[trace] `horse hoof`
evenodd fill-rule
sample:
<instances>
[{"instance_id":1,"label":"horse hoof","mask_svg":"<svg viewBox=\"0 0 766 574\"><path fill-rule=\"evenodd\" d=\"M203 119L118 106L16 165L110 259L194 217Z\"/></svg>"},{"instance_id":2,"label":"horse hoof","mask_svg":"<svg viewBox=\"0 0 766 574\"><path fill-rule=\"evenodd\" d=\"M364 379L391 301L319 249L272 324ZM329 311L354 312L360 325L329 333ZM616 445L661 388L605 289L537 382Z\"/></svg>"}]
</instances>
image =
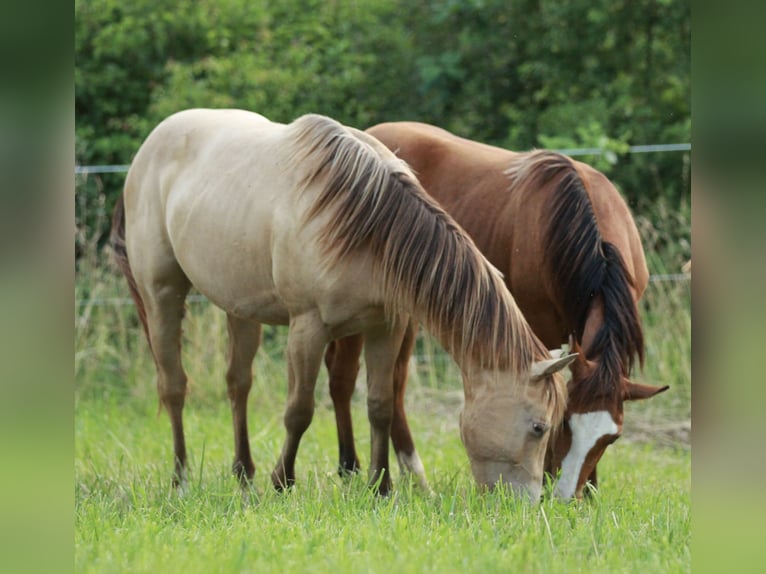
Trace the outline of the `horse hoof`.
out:
<instances>
[{"instance_id":1,"label":"horse hoof","mask_svg":"<svg viewBox=\"0 0 766 574\"><path fill-rule=\"evenodd\" d=\"M295 478L286 477L281 473L273 472L271 477L272 483L276 491L281 492L291 488L295 485Z\"/></svg>"},{"instance_id":2,"label":"horse hoof","mask_svg":"<svg viewBox=\"0 0 766 574\"><path fill-rule=\"evenodd\" d=\"M371 487L373 491L378 497L383 498L387 498L391 494L392 490L390 485L381 484L379 485L372 485Z\"/></svg>"},{"instance_id":3,"label":"horse hoof","mask_svg":"<svg viewBox=\"0 0 766 574\"><path fill-rule=\"evenodd\" d=\"M243 487L249 486L252 482L255 470L254 465L250 464L248 465L240 461L235 461L232 466L232 472Z\"/></svg>"},{"instance_id":4,"label":"horse hoof","mask_svg":"<svg viewBox=\"0 0 766 574\"><path fill-rule=\"evenodd\" d=\"M387 497L390 493L392 489L392 484L387 472L385 470L370 482L369 486L375 494L381 497Z\"/></svg>"},{"instance_id":5,"label":"horse hoof","mask_svg":"<svg viewBox=\"0 0 766 574\"><path fill-rule=\"evenodd\" d=\"M186 469L182 468L183 469L177 469L173 474L172 480L172 484L173 490L178 492L184 494L188 488L188 479Z\"/></svg>"},{"instance_id":6,"label":"horse hoof","mask_svg":"<svg viewBox=\"0 0 766 574\"><path fill-rule=\"evenodd\" d=\"M355 460L350 462L348 461L342 461L339 463L337 471L339 476L342 478L347 478L354 475L358 474L361 469L361 467L358 461Z\"/></svg>"}]
</instances>

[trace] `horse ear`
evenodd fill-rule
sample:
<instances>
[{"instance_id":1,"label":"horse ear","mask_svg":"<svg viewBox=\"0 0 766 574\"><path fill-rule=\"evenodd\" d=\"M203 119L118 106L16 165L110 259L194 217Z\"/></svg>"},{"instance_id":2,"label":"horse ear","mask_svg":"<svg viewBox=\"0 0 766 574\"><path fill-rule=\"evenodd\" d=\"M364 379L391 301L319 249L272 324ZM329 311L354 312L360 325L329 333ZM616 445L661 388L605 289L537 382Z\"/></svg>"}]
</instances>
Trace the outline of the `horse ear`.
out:
<instances>
[{"instance_id":1,"label":"horse ear","mask_svg":"<svg viewBox=\"0 0 766 574\"><path fill-rule=\"evenodd\" d=\"M538 381L561 370L574 361L578 355L575 352L562 357L549 359L535 362L532 366L530 373L530 380L533 382Z\"/></svg>"},{"instance_id":2,"label":"horse ear","mask_svg":"<svg viewBox=\"0 0 766 574\"><path fill-rule=\"evenodd\" d=\"M575 352L576 348L578 353L579 351L579 345L575 336L573 332L569 334L568 340L568 344L570 351Z\"/></svg>"},{"instance_id":3,"label":"horse ear","mask_svg":"<svg viewBox=\"0 0 766 574\"><path fill-rule=\"evenodd\" d=\"M570 333L568 341L568 347L570 353L579 354L580 356L578 361L585 361L585 356L583 352L580 344L574 334L575 333Z\"/></svg>"},{"instance_id":4,"label":"horse ear","mask_svg":"<svg viewBox=\"0 0 766 574\"><path fill-rule=\"evenodd\" d=\"M571 368L573 373L578 372L582 377L588 368L588 361L574 333L570 333L568 341L569 352L578 355Z\"/></svg>"},{"instance_id":5,"label":"horse ear","mask_svg":"<svg viewBox=\"0 0 766 574\"><path fill-rule=\"evenodd\" d=\"M636 400L641 400L650 398L669 389L669 385L661 386L663 387L634 383L625 378L625 382L623 386L623 401Z\"/></svg>"},{"instance_id":6,"label":"horse ear","mask_svg":"<svg viewBox=\"0 0 766 574\"><path fill-rule=\"evenodd\" d=\"M563 357L567 351L563 348L559 348L557 349L549 349L548 352L552 359L558 359Z\"/></svg>"}]
</instances>

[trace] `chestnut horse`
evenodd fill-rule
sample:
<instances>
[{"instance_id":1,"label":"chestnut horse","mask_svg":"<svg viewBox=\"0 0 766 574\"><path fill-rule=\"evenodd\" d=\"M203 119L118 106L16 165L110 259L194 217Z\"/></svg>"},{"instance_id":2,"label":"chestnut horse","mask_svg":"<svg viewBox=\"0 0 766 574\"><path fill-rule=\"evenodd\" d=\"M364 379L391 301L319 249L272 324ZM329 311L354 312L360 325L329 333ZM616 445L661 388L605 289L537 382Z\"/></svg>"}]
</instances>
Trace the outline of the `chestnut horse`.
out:
<instances>
[{"instance_id":1,"label":"chestnut horse","mask_svg":"<svg viewBox=\"0 0 766 574\"><path fill-rule=\"evenodd\" d=\"M636 304L648 283L648 272L637 230L627 205L611 182L595 168L549 151L516 153L458 137L435 126L413 122L384 123L366 130L409 164L428 193L468 232L484 255L501 271L510 290L536 334L551 349L568 342L573 350L584 349L573 364L564 429L549 445L545 469L554 475L561 471L554 493L561 498L581 497L586 479L597 485L596 465L605 450L623 431L623 401L648 398L669 388L632 383L627 377L636 357L643 363L643 334ZM357 336L333 343L325 355L337 420L341 472L355 470L359 464L354 448L349 402L355 383L362 338ZM412 472L425 485L424 469L413 443L403 406L408 361L414 342L414 329L409 327L395 367L395 409L391 437L403 472Z\"/></svg>"},{"instance_id":2,"label":"chestnut horse","mask_svg":"<svg viewBox=\"0 0 766 574\"><path fill-rule=\"evenodd\" d=\"M457 224L425 192L405 164L374 138L320 115L306 115L285 126L257 114L239 110L187 110L167 118L147 137L132 163L113 221L112 243L126 277L155 360L160 401L169 413L174 438L175 484L184 484L187 461L182 419L187 385L180 349L185 297L192 285L228 314L229 362L226 378L233 419L235 450L233 469L245 486L255 471L248 439L246 404L252 381L252 362L260 340L260 324L288 324L288 396L284 419L286 439L271 478L277 490L295 484L294 464L300 441L313 416L316 379L328 341L360 332L365 337L368 374L368 412L371 428L370 482L382 495L389 491L388 440L393 410L393 370L410 315L425 322L462 367L466 406L461 418L461 434L477 481L490 486L501 480L536 500L541 489L545 451L551 429L561 422L566 404L566 385L558 372L575 357L552 359L525 320L501 278Z\"/></svg>"}]
</instances>

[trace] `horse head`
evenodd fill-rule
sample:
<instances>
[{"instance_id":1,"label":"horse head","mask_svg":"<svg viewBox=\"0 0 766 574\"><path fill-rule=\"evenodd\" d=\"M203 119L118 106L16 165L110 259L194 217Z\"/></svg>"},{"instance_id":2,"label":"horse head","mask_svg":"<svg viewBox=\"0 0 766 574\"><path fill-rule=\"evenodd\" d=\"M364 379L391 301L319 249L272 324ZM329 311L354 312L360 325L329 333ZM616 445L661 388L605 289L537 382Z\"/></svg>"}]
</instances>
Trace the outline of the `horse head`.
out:
<instances>
[{"instance_id":1,"label":"horse head","mask_svg":"<svg viewBox=\"0 0 766 574\"><path fill-rule=\"evenodd\" d=\"M599 365L597 361L587 359L576 340L570 338L569 349L577 353L576 358L570 366L572 376L568 384L568 405L561 430L550 445L546 462L546 471L555 476L561 471L553 494L560 498L582 497L585 484L594 474L596 466L608 446L614 443L622 435L624 401L646 399L667 390L669 386L660 387L636 383L621 375L615 384L600 387L597 392L585 381L592 381Z\"/></svg>"},{"instance_id":2,"label":"horse head","mask_svg":"<svg viewBox=\"0 0 766 574\"><path fill-rule=\"evenodd\" d=\"M539 500L542 486L544 456L551 433L561 422L566 404L566 386L559 372L575 359L574 355L535 362L523 381L510 384L502 383L508 372L483 370L474 377L467 373L472 391L466 394L466 405L460 417L461 437L469 457L473 476L480 485L491 488L501 484L509 485L517 494L526 496L533 502Z\"/></svg>"}]
</instances>

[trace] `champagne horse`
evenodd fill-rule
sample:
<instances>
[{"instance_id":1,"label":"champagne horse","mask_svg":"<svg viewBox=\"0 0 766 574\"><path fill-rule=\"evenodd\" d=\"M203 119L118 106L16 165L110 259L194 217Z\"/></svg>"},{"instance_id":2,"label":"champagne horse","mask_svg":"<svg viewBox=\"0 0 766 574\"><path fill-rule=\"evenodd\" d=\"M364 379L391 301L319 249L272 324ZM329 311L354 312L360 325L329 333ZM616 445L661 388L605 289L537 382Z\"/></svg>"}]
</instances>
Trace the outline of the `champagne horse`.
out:
<instances>
[{"instance_id":1,"label":"champagne horse","mask_svg":"<svg viewBox=\"0 0 766 574\"><path fill-rule=\"evenodd\" d=\"M297 449L313 417L315 382L328 341L358 333L366 339L365 358L368 369L368 413L371 429L370 481L380 494L389 492L388 440L393 412L393 372L410 316L423 321L455 358L463 373L465 408L461 416L461 435L477 482L487 486L502 481L536 500L541 489L545 451L551 431L562 419L566 403L566 384L558 372L575 357L553 358L530 328L499 275L449 215L430 199L406 165L373 137L319 115L304 115L286 126L242 110L186 110L170 117L156 127L140 148L127 175L124 192L113 217L112 244L130 288L156 364L158 395L170 418L174 444L174 484L185 482L187 457L182 419L187 379L181 361L181 326L186 296L192 285L227 313L229 341L226 379L233 420L235 453L233 471L246 486L255 471L249 445L246 404L252 381L252 363L260 340L261 323L289 325L287 346L288 396L284 419L286 439L270 479L278 490L294 484Z\"/></svg>"},{"instance_id":2,"label":"champagne horse","mask_svg":"<svg viewBox=\"0 0 766 574\"><path fill-rule=\"evenodd\" d=\"M561 498L581 497L586 479L597 485L596 465L607 447L622 434L624 401L648 398L669 388L634 383L627 378L636 358L643 363L643 334L636 304L648 284L648 272L638 233L627 205L610 181L600 172L587 165L549 151L517 153L461 138L434 126L412 122L378 124L367 131L408 163L425 189L465 229L491 263L503 273L507 285L536 334L551 349L568 342L574 350L584 349L571 367L567 410L562 431L549 444L545 470L555 475L561 471L554 493ZM358 335L331 344L326 357L337 421L341 472L355 470L359 464L354 447L349 402L355 383L362 340ZM395 409L391 437L402 471L413 473L425 485L424 470L408 428L404 406L407 366L414 342L414 329L408 328L395 368Z\"/></svg>"}]
</instances>

